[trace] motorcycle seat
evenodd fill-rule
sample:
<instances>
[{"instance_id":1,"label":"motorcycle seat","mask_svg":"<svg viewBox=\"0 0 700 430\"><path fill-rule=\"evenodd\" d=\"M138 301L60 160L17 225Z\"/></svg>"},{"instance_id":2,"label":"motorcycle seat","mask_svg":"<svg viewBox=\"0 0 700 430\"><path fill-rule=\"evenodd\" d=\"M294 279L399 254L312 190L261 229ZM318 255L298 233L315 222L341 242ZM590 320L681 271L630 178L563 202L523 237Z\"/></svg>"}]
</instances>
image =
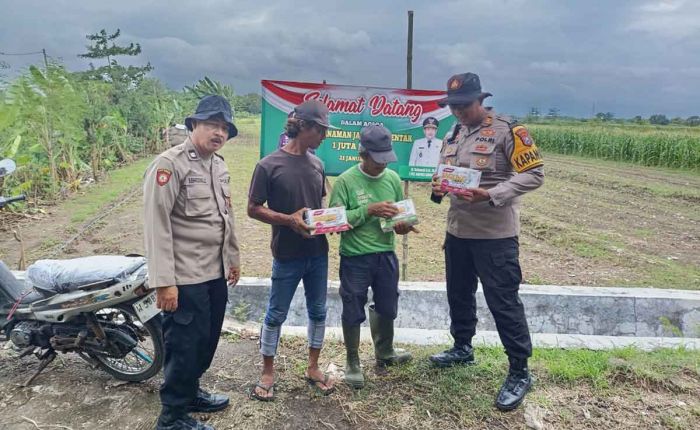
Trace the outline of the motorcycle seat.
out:
<instances>
[{"instance_id":1,"label":"motorcycle seat","mask_svg":"<svg viewBox=\"0 0 700 430\"><path fill-rule=\"evenodd\" d=\"M0 261L0 286L7 299L6 302L14 303L19 300L20 304L28 304L39 300L44 297L32 288L31 285L16 278L10 269L6 266L4 262Z\"/></svg>"}]
</instances>

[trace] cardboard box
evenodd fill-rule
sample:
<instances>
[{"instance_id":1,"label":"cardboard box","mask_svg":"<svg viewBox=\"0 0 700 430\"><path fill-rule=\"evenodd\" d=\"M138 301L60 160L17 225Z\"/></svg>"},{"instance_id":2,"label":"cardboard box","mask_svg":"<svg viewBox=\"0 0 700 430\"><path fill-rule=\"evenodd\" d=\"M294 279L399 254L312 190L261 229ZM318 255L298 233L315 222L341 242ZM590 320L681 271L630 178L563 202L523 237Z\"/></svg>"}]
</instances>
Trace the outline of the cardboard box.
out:
<instances>
[{"instance_id":1,"label":"cardboard box","mask_svg":"<svg viewBox=\"0 0 700 430\"><path fill-rule=\"evenodd\" d=\"M307 210L305 214L305 219L308 225L316 228L310 233L313 235L317 235L345 231L350 229L350 226L347 221L346 211L344 207L334 207L332 208Z\"/></svg>"},{"instance_id":2,"label":"cardboard box","mask_svg":"<svg viewBox=\"0 0 700 430\"><path fill-rule=\"evenodd\" d=\"M465 194L469 189L478 188L480 183L481 171L473 169L448 165L444 164L439 164L437 171L437 175L443 192L449 192L457 194Z\"/></svg>"},{"instance_id":3,"label":"cardboard box","mask_svg":"<svg viewBox=\"0 0 700 430\"><path fill-rule=\"evenodd\" d=\"M419 223L414 203L411 198L401 201L392 204L399 210L399 213L390 219L380 218L380 226L384 232L388 232L393 231L395 225L400 222L405 223L410 226L415 225Z\"/></svg>"}]
</instances>

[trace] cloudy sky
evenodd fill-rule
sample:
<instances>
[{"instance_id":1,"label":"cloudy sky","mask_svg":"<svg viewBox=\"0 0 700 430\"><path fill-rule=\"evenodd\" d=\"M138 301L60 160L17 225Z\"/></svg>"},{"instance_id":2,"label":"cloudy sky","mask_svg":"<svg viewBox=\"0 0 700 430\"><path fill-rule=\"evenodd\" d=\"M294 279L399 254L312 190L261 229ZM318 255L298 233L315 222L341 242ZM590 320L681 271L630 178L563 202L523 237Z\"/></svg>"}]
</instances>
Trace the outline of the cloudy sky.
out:
<instances>
[{"instance_id":1,"label":"cloudy sky","mask_svg":"<svg viewBox=\"0 0 700 430\"><path fill-rule=\"evenodd\" d=\"M61 59L72 70L87 68L87 62L76 55L84 51L85 35L103 29L122 29L122 42L140 42L144 53L137 62L152 62L153 74L177 90L206 75L233 85L238 93L259 92L261 78L378 86L403 87L406 83L406 45L407 9L415 10L414 88L442 89L451 74L470 71L480 74L483 87L495 95L489 102L501 111L521 115L534 105L544 111L554 106L567 115L590 116L593 109L625 117L663 113L670 117L700 115L700 1L690 0L475 0L433 1L363 0L344 1L216 0L183 1L149 0L91 1L82 0L0 0L0 52L13 53L46 49L50 56ZM19 70L30 61L40 62L42 57L0 57L12 66L10 72Z\"/></svg>"}]
</instances>

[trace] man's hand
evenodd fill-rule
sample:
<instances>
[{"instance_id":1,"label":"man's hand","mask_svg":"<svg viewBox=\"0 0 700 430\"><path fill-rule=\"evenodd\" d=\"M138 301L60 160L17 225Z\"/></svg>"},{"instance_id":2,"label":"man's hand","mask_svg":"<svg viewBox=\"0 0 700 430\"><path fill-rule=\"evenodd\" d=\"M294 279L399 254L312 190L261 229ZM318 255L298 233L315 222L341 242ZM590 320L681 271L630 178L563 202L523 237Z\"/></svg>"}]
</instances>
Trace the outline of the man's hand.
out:
<instances>
[{"instance_id":1,"label":"man's hand","mask_svg":"<svg viewBox=\"0 0 700 430\"><path fill-rule=\"evenodd\" d=\"M463 194L457 194L458 198L466 201L470 203L475 203L483 201L487 201L490 200L490 195L486 189L480 188L474 188L468 190Z\"/></svg>"},{"instance_id":2,"label":"man's hand","mask_svg":"<svg viewBox=\"0 0 700 430\"><path fill-rule=\"evenodd\" d=\"M434 174L432 178L432 193L438 197L444 197L445 193L441 188L441 184L439 178L437 174Z\"/></svg>"},{"instance_id":3,"label":"man's hand","mask_svg":"<svg viewBox=\"0 0 700 430\"><path fill-rule=\"evenodd\" d=\"M368 214L372 216L383 218L391 218L399 213L399 211L393 203L388 201L370 204L368 207Z\"/></svg>"},{"instance_id":4,"label":"man's hand","mask_svg":"<svg viewBox=\"0 0 700 430\"><path fill-rule=\"evenodd\" d=\"M177 310L178 306L178 290L177 286L168 286L166 287L160 287L156 289L156 306L163 311L168 312L173 312Z\"/></svg>"},{"instance_id":5,"label":"man's hand","mask_svg":"<svg viewBox=\"0 0 700 430\"><path fill-rule=\"evenodd\" d=\"M227 286L236 286L240 279L240 277L241 271L239 267L235 267L231 266L229 270L227 278Z\"/></svg>"},{"instance_id":6,"label":"man's hand","mask_svg":"<svg viewBox=\"0 0 700 430\"><path fill-rule=\"evenodd\" d=\"M309 208L303 208L290 215L289 216L288 223L288 227L298 234L305 238L311 238L310 230L312 232L312 228L304 221L303 217L305 212Z\"/></svg>"},{"instance_id":7,"label":"man's hand","mask_svg":"<svg viewBox=\"0 0 700 430\"><path fill-rule=\"evenodd\" d=\"M405 235L411 232L418 233L420 232L413 226L411 226L404 222L400 222L394 225L394 232L399 235Z\"/></svg>"}]
</instances>

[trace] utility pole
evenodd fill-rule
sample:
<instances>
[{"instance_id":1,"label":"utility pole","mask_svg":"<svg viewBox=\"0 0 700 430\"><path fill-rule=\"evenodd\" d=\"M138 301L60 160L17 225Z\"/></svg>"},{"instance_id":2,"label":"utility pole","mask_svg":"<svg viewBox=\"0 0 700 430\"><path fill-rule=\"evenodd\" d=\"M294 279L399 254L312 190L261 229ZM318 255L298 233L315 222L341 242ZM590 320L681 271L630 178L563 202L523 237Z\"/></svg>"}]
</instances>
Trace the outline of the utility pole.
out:
<instances>
[{"instance_id":1,"label":"utility pole","mask_svg":"<svg viewBox=\"0 0 700 430\"><path fill-rule=\"evenodd\" d=\"M45 66L45 70L47 73L48 75L48 63L46 51L43 47L42 50L42 52Z\"/></svg>"}]
</instances>

